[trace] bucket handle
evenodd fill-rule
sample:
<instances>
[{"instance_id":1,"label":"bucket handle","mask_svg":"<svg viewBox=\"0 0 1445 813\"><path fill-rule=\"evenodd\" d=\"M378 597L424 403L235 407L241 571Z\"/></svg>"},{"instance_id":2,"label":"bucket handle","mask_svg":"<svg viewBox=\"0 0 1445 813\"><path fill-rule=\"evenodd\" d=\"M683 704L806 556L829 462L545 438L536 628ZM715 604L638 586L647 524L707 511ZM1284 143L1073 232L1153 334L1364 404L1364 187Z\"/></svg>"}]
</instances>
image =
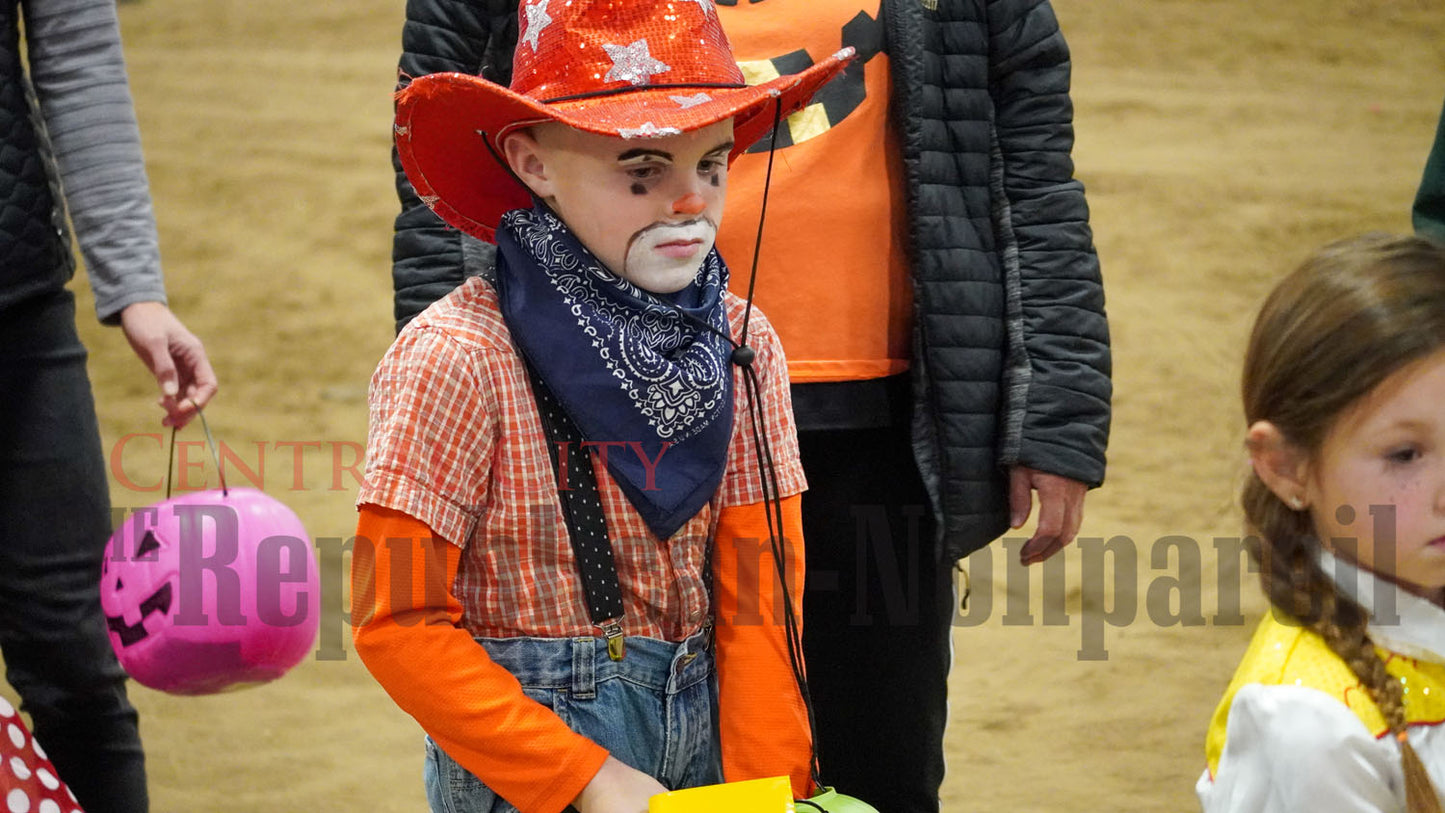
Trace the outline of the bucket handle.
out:
<instances>
[{"instance_id":1,"label":"bucket handle","mask_svg":"<svg viewBox=\"0 0 1445 813\"><path fill-rule=\"evenodd\" d=\"M216 466L223 496L228 496L228 488L225 483L224 472L219 460L215 442L204 415L203 409L197 403L196 413L200 420L212 458ZM172 426L168 456L168 464L166 480L166 500L171 498L175 457L176 437L178 427Z\"/></svg>"}]
</instances>

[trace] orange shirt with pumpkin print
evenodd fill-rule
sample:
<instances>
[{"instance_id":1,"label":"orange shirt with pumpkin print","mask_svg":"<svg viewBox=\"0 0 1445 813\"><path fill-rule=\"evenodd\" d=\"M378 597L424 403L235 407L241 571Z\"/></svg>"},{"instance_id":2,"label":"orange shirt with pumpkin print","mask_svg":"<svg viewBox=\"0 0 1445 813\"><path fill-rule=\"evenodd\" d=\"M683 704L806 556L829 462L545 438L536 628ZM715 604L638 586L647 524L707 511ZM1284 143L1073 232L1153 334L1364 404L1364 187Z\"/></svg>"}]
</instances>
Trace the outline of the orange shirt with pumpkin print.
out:
<instances>
[{"instance_id":1,"label":"orange shirt with pumpkin print","mask_svg":"<svg viewBox=\"0 0 1445 813\"><path fill-rule=\"evenodd\" d=\"M856 0L743 0L717 7L726 35L750 85L802 69L850 44L858 49L859 59L821 91L807 108L784 120L774 160L754 300L768 314L786 349L793 383L862 380L900 373L908 367L912 302L906 262L902 167L898 142L888 121L889 71L887 56L878 50L883 40L878 2L861 3ZM731 290L746 296L768 161L766 139L736 160L730 169L728 201L717 244L732 273ZM790 2L797 13L791 25L777 26L776 5ZM766 4L772 13L752 13Z\"/></svg>"}]
</instances>

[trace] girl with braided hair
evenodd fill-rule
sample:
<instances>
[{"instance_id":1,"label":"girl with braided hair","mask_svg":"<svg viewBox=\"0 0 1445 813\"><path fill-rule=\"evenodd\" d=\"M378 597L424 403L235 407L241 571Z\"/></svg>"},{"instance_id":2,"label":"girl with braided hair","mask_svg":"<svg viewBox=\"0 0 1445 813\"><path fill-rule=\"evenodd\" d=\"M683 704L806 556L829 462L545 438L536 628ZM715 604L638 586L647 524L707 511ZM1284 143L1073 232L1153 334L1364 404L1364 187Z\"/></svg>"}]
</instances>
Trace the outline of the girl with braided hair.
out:
<instances>
[{"instance_id":1,"label":"girl with braided hair","mask_svg":"<svg viewBox=\"0 0 1445 813\"><path fill-rule=\"evenodd\" d=\"M1251 550L1273 609L1262 621L1213 719L1207 739L1208 768L1196 787L1206 813L1309 811L1441 811L1438 788L1445 785L1445 549L1445 247L1421 238L1372 234L1326 246L1279 284L1260 310L1246 354L1242 387L1252 471L1241 498L1251 533Z\"/></svg>"}]
</instances>

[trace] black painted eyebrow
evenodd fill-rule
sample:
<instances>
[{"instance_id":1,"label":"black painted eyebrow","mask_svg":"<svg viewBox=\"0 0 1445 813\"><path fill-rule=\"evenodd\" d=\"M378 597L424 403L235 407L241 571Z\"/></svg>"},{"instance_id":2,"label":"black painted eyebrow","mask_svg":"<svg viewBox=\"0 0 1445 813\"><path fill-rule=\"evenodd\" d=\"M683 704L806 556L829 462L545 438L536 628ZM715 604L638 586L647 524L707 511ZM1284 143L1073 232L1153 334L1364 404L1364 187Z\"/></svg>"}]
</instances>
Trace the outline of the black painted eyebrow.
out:
<instances>
[{"instance_id":1,"label":"black painted eyebrow","mask_svg":"<svg viewBox=\"0 0 1445 813\"><path fill-rule=\"evenodd\" d=\"M670 161L674 160L672 154L662 150L645 148L633 148L622 153L616 158L620 162L625 161L644 156L658 157Z\"/></svg>"},{"instance_id":2,"label":"black painted eyebrow","mask_svg":"<svg viewBox=\"0 0 1445 813\"><path fill-rule=\"evenodd\" d=\"M621 162L641 157L655 157L670 161L674 160L674 156L669 152L653 148L632 148L618 155L617 161ZM729 140L716 146L705 154L712 155L719 152L730 152L735 145L735 141Z\"/></svg>"}]
</instances>

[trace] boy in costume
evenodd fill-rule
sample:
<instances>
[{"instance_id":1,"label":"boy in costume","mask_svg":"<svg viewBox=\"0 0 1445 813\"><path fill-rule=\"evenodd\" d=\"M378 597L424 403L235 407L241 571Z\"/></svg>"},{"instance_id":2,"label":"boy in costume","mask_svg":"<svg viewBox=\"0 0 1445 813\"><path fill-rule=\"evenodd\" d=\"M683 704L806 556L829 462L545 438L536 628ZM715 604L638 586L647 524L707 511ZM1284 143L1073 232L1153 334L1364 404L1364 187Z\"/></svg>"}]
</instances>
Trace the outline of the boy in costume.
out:
<instances>
[{"instance_id":1,"label":"boy in costume","mask_svg":"<svg viewBox=\"0 0 1445 813\"><path fill-rule=\"evenodd\" d=\"M781 349L767 321L727 290L727 270L712 245L726 190L727 163L843 68L847 50L799 74L749 88L735 65L711 2L575 2L538 6L522 25L510 89L464 74L435 74L415 81L399 95L395 142L409 178L432 209L455 228L498 245L496 280L474 279L434 305L401 334L373 376L368 462L353 570L356 650L384 688L428 731L426 783L433 810L501 803L492 810L640 811L663 789L789 773L799 796L810 792L813 761L796 641L802 554L798 496L803 487ZM786 540L776 561L767 552L768 539Z\"/></svg>"}]
</instances>

